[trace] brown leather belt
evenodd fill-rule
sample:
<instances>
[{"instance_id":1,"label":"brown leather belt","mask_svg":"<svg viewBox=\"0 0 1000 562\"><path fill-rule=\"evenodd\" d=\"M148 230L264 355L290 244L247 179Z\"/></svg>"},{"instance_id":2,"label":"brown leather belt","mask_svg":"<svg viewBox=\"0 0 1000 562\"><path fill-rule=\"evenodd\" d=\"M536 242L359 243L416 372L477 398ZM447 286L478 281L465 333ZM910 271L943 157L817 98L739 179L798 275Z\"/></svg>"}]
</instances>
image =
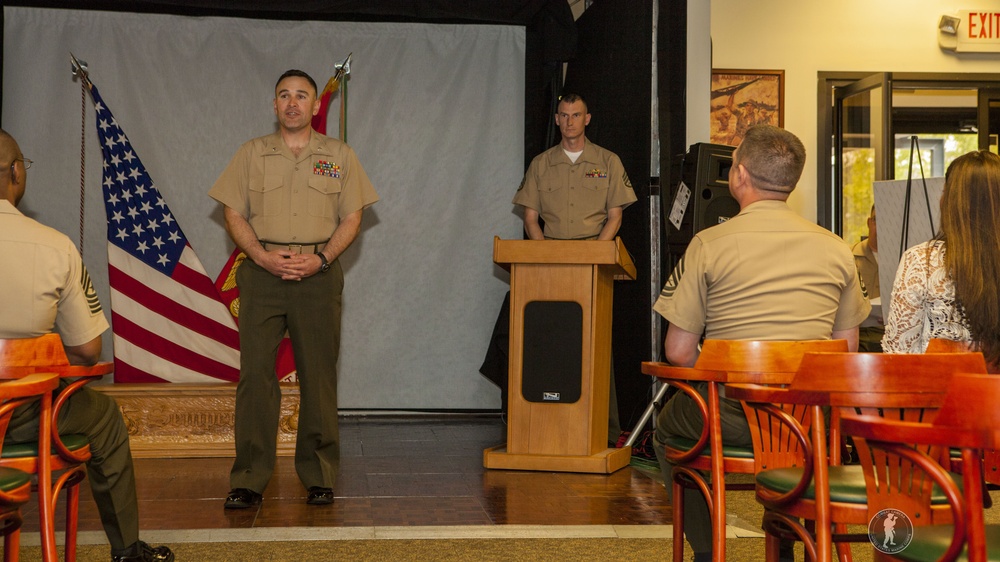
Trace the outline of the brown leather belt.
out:
<instances>
[{"instance_id":1,"label":"brown leather belt","mask_svg":"<svg viewBox=\"0 0 1000 562\"><path fill-rule=\"evenodd\" d=\"M290 251L296 253L318 253L323 250L328 240L314 243L298 244L294 244L278 243L261 240L260 242L266 251L276 251L281 250Z\"/></svg>"}]
</instances>

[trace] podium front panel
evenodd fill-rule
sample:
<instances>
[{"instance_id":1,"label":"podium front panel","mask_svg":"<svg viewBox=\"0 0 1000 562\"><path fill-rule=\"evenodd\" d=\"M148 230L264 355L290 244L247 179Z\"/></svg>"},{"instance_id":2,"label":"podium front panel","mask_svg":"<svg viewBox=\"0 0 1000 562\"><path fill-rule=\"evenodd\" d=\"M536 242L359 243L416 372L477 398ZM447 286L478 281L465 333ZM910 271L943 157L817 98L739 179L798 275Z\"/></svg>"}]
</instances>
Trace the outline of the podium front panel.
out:
<instances>
[{"instance_id":1,"label":"podium front panel","mask_svg":"<svg viewBox=\"0 0 1000 562\"><path fill-rule=\"evenodd\" d=\"M603 376L604 418L596 424L593 420L594 358L593 342L594 320L593 311L595 265L551 264L516 264L511 273L511 287L510 380L508 406L508 451L515 454L572 455L590 455L596 445L607 446L607 376ZM574 303L581 307L582 317L579 330L580 345L573 345L579 357L580 397L574 402L529 401L522 395L526 374L523 363L525 344L530 345L525 329L526 313L530 305L542 302ZM591 438L598 426L602 428L598 441ZM560 353L549 348L548 353Z\"/></svg>"},{"instance_id":2,"label":"podium front panel","mask_svg":"<svg viewBox=\"0 0 1000 562\"><path fill-rule=\"evenodd\" d=\"M630 449L607 448L608 405L614 275L620 273L634 279L635 269L620 241L504 241L497 238L494 242L494 260L500 264L509 264L511 271L508 409L508 438L505 446L484 451L484 463L487 468L609 473L629 464ZM559 381L551 382L552 373L558 373ZM541 342L539 349L528 349Z\"/></svg>"},{"instance_id":3,"label":"podium front panel","mask_svg":"<svg viewBox=\"0 0 1000 562\"><path fill-rule=\"evenodd\" d=\"M575 403L581 398L582 376L583 307L575 301L533 301L527 303L524 310L522 371L521 384L522 397L529 402L554 403Z\"/></svg>"}]
</instances>

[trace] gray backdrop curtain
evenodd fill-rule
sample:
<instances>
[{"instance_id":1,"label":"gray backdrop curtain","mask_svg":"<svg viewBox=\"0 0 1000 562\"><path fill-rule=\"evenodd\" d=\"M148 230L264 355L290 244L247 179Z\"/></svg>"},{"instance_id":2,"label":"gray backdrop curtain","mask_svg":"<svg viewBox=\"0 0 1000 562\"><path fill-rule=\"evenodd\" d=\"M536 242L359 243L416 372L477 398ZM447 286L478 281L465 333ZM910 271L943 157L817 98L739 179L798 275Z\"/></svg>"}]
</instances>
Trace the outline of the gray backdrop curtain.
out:
<instances>
[{"instance_id":1,"label":"gray backdrop curtain","mask_svg":"<svg viewBox=\"0 0 1000 562\"><path fill-rule=\"evenodd\" d=\"M17 138L26 157L34 160L21 210L79 241L80 85L70 77L69 52L89 63L91 75L212 278L217 275L233 247L224 230L221 209L205 194L242 142L276 130L272 105L274 81L288 67L306 70L322 85L349 51L354 53L349 88L348 142L354 147L383 200L365 215L362 235L342 259L346 272L344 334L340 364L340 403L343 408L455 409L499 407L497 388L476 373L507 284L505 275L491 263L492 237L520 238L522 226L510 203L523 171L525 32L521 26L350 22L300 22L7 7L4 11L3 127ZM86 124L86 201L84 257L106 309L110 309L107 278L105 215L100 191L101 169L92 105L88 96ZM336 99L328 127L337 135Z\"/></svg>"}]
</instances>

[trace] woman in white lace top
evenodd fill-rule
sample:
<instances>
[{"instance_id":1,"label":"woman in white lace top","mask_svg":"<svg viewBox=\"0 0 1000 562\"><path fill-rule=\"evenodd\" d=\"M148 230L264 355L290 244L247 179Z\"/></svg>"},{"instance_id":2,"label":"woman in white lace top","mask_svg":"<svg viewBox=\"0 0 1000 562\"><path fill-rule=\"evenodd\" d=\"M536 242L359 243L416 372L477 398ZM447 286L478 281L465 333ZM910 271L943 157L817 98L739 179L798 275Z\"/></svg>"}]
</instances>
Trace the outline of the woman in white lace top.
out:
<instances>
[{"instance_id":1,"label":"woman in white lace top","mask_svg":"<svg viewBox=\"0 0 1000 562\"><path fill-rule=\"evenodd\" d=\"M984 353L987 363L993 366L1000 365L1000 230L1000 156L986 151L975 151L959 157L948 167L941 203L941 232L935 239L908 249L905 253L896 274L883 344L884 351L891 353L923 353L930 339L937 338L963 342Z\"/></svg>"}]
</instances>

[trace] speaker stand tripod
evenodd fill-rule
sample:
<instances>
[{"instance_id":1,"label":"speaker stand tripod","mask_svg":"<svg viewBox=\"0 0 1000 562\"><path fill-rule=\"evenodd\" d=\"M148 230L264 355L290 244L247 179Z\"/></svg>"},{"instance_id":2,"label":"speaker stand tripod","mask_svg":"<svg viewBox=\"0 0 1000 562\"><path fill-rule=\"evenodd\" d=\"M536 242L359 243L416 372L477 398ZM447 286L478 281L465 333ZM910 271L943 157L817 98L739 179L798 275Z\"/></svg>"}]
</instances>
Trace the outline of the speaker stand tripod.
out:
<instances>
[{"instance_id":1,"label":"speaker stand tripod","mask_svg":"<svg viewBox=\"0 0 1000 562\"><path fill-rule=\"evenodd\" d=\"M658 297L661 289L661 236L663 225L661 218L661 199L659 178L651 178L649 200L650 266L650 304L654 303ZM669 387L653 377L652 390L653 398L646 407L639 420L631 431L623 447L631 448L640 434L643 428L657 410L659 404ZM662 334L660 316L650 307L650 358L657 358L662 340Z\"/></svg>"}]
</instances>

